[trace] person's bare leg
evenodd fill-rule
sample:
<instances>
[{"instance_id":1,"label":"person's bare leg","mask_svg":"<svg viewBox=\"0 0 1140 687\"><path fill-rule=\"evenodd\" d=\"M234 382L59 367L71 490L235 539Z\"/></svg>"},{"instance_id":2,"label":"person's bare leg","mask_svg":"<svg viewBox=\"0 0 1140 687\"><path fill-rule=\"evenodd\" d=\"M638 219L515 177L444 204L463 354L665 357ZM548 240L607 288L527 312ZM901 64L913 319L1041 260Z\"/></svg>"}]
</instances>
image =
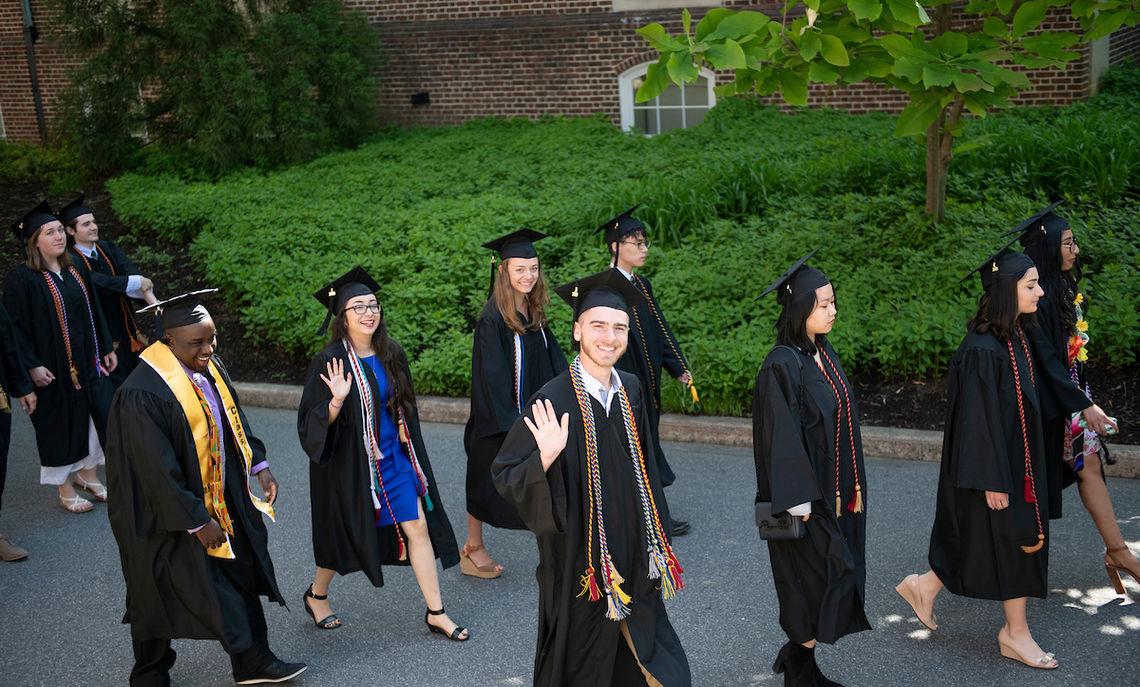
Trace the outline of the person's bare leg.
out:
<instances>
[{"instance_id":1,"label":"person's bare leg","mask_svg":"<svg viewBox=\"0 0 1140 687\"><path fill-rule=\"evenodd\" d=\"M494 561L484 547L483 532L483 522L468 513L467 518L467 535L463 550L474 564L478 567L483 567ZM503 570L503 565L496 565L494 569L500 572Z\"/></svg>"},{"instance_id":2,"label":"person's bare leg","mask_svg":"<svg viewBox=\"0 0 1140 687\"><path fill-rule=\"evenodd\" d=\"M99 481L95 467L76 471L78 475L85 483L94 484L99 482Z\"/></svg>"},{"instance_id":3,"label":"person's bare leg","mask_svg":"<svg viewBox=\"0 0 1140 687\"><path fill-rule=\"evenodd\" d=\"M330 569L318 567L311 588L314 596L327 596L331 582L336 573ZM312 610L317 622L332 615L331 605L327 599L316 599L307 596L304 601ZM333 625L338 626L342 623L338 620Z\"/></svg>"},{"instance_id":4,"label":"person's bare leg","mask_svg":"<svg viewBox=\"0 0 1140 687\"><path fill-rule=\"evenodd\" d=\"M1099 453L1085 458L1084 466L1079 475L1078 489L1082 502L1092 518L1105 544L1106 550L1106 564L1112 564L1130 570L1136 579L1140 583L1140 563L1127 547L1116 518L1110 496L1103 476Z\"/></svg>"},{"instance_id":5,"label":"person's bare leg","mask_svg":"<svg viewBox=\"0 0 1140 687\"><path fill-rule=\"evenodd\" d=\"M421 503L417 520L399 523L407 541L409 561L429 610L438 610L444 608L439 584L434 551L428 532L427 526ZM445 614L428 616L428 622L449 634L458 626Z\"/></svg>"},{"instance_id":6,"label":"person's bare leg","mask_svg":"<svg viewBox=\"0 0 1140 687\"><path fill-rule=\"evenodd\" d=\"M1026 612L1027 597L1022 597L1003 601L1006 623L999 632L998 638L999 644L1008 646L1016 652L1024 662L1034 664L1039 663L1043 666L1054 666L1058 663L1053 659L1042 662L1038 659L1046 654L1033 638L1028 628Z\"/></svg>"}]
</instances>

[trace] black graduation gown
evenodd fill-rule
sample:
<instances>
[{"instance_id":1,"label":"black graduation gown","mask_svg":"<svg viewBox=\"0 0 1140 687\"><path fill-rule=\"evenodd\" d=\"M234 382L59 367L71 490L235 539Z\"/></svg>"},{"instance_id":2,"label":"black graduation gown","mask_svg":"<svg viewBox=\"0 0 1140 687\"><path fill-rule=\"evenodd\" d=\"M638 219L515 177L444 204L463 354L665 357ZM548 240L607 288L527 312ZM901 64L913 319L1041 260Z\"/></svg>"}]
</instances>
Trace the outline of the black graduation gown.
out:
<instances>
[{"instance_id":1,"label":"black graduation gown","mask_svg":"<svg viewBox=\"0 0 1140 687\"><path fill-rule=\"evenodd\" d=\"M829 380L843 393L839 380L852 391L830 343L823 339L820 346L837 368L839 379L825 362L826 378L811 355L789 346L775 346L765 358L754 385L752 404L754 456L757 480L757 501L771 501L773 512L780 512L810 501L812 515L805 524L807 536L798 540L768 542L772 571L780 606L780 624L791 641L801 643L814 639L832 644L842 636L871 628L864 611L866 567L865 562L867 486L855 399L850 394L852 430L848 429L846 413L840 428L836 427L836 397ZM865 511L856 513L848 508L854 495L855 477L851 455L852 435ZM843 509L842 517L835 516L836 431L839 435L838 467Z\"/></svg>"},{"instance_id":2,"label":"black graduation gown","mask_svg":"<svg viewBox=\"0 0 1140 687\"><path fill-rule=\"evenodd\" d=\"M1037 544L1038 527L1034 504L1025 502L1025 454L1015 382L1007 346L991 334L967 334L951 361L948 374L949 413L946 420L935 518L929 545L929 564L949 591L967 597L996 600L1046 596L1049 540L1047 491L1041 429L1040 405L1019 340L1013 346L1023 390L1023 402L1036 498L1040 506L1040 525L1046 538L1044 547L1029 555L1019 547ZM1009 494L1009 508L992 511L986 504L985 490ZM1041 373L1033 370L1039 381Z\"/></svg>"},{"instance_id":3,"label":"black graduation gown","mask_svg":"<svg viewBox=\"0 0 1140 687\"><path fill-rule=\"evenodd\" d=\"M532 400L549 398L557 414L570 413L569 440L564 451L544 473L536 443L521 417L515 421L492 468L496 489L515 506L527 526L536 535L540 562L536 571L540 596L534 684L552 687L617 687L645 681L638 668L619 659L625 643L618 623L605 618L606 600L592 602L581 592L581 579L586 569L586 474L584 427L568 370L544 386ZM620 404L614 397L608 418L601 404L591 398L597 432L607 537L612 558L625 580L623 589L631 595L630 614L625 620L639 659L648 671L666 687L688 686L691 682L688 660L666 613L657 582L647 578L648 565L641 507L638 499ZM641 388L635 376L621 372L645 451L651 444L651 433ZM646 460L650 484L666 533L670 521L654 462ZM594 558L598 555L595 535Z\"/></svg>"},{"instance_id":4,"label":"black graduation gown","mask_svg":"<svg viewBox=\"0 0 1140 687\"><path fill-rule=\"evenodd\" d=\"M10 440L11 422L11 414L20 407L16 399L34 391L34 387L20 361L11 320L6 310L0 304L0 386L8 398L9 410L0 412L0 506L5 483L7 458Z\"/></svg>"},{"instance_id":5,"label":"black graduation gown","mask_svg":"<svg viewBox=\"0 0 1140 687\"><path fill-rule=\"evenodd\" d=\"M328 346L315 357L308 371L298 412L297 426L301 447L310 458L310 486L313 548L316 565L344 575L362 570L375 587L383 586L382 565L409 564L399 560L399 543L394 525L375 527L375 512L370 494L371 484L362 431L364 420L361 413L359 390L355 379L336 421L329 426L328 404L333 396L319 375L326 373L326 364L335 358L341 359L347 373L351 369L344 346L338 341ZM439 494L420 428L417 409L407 419L412 446L427 480L432 511L421 500L434 552L445 569L459 562L457 543ZM368 365L361 365L374 396L378 395L376 379ZM396 360L410 380L408 361L402 349L397 349Z\"/></svg>"},{"instance_id":6,"label":"black graduation gown","mask_svg":"<svg viewBox=\"0 0 1140 687\"><path fill-rule=\"evenodd\" d=\"M475 327L472 360L471 408L464 435L464 444L468 459L466 484L467 512L478 519L496 527L525 530L525 525L514 508L499 496L491 478L490 467L513 423L520 415L515 397L514 332L507 327L494 301L488 300ZM523 351L522 400L529 398L548 381L567 369L565 356L549 328L545 325L538 331L528 331L520 337Z\"/></svg>"},{"instance_id":7,"label":"black graduation gown","mask_svg":"<svg viewBox=\"0 0 1140 687\"><path fill-rule=\"evenodd\" d=\"M81 388L77 391L71 383L66 349L52 296L43 277L44 272L34 271L22 264L13 267L7 276L3 301L12 319L18 351L25 371L44 365L56 379L45 387L36 387L37 407L31 418L35 431L41 466L49 467L68 466L88 456L88 418L93 419L101 444L105 445L107 414L114 393L110 378L99 376L95 366L96 354L100 358L112 351L110 338L98 299L93 291L85 265L80 262L76 267L92 300L89 314L82 290L69 270L63 270L60 276L49 273L63 297L73 356ZM91 319L93 315L98 341L93 336Z\"/></svg>"},{"instance_id":8,"label":"black graduation gown","mask_svg":"<svg viewBox=\"0 0 1140 687\"><path fill-rule=\"evenodd\" d=\"M240 454L226 420L219 422L226 441L226 504L235 526L235 561L209 557L196 536L186 531L211 520L204 503L204 492L193 434L180 403L159 374L145 362L132 373L116 393L110 415L107 450L108 516L118 546L126 588L126 613L122 622L130 623L133 640L174 638L217 639L231 654L250 648L253 639L244 597L224 573L223 566L252 566L256 594L285 606L267 548L267 528L245 489ZM252 451L251 467L265 460L265 446L252 433L235 391L233 396ZM217 357L213 359L232 392L228 373Z\"/></svg>"},{"instance_id":9,"label":"black graduation gown","mask_svg":"<svg viewBox=\"0 0 1140 687\"><path fill-rule=\"evenodd\" d=\"M140 355L131 350L131 335L138 336L138 331L133 318L133 313L136 308L133 300L126 295L129 276L140 273L137 267L112 240L99 240L95 243L102 252L97 251L93 258L81 254L73 243L69 248L73 263L82 263L89 269L91 281L94 285L105 317L113 345L117 354L118 364L111 376L114 387L118 388L138 363Z\"/></svg>"},{"instance_id":10,"label":"black graduation gown","mask_svg":"<svg viewBox=\"0 0 1140 687\"><path fill-rule=\"evenodd\" d=\"M1065 331L1061 316L1050 297L1052 290L1059 289L1064 292L1064 282L1058 279L1041 284L1046 293L1038 302L1035 324L1026 328L1026 333L1040 371L1039 395L1041 400L1045 463L1049 500L1049 518L1056 519L1062 516L1062 489L1078 480L1076 474L1069 465L1064 450L1065 439L1071 415L1089 407L1094 403L1082 390L1084 382L1084 363L1077 362L1079 386L1070 377L1068 361L1068 335Z\"/></svg>"},{"instance_id":11,"label":"black graduation gown","mask_svg":"<svg viewBox=\"0 0 1140 687\"><path fill-rule=\"evenodd\" d=\"M664 487L675 482L675 476L662 451L657 431L661 410L662 369L675 379L686 371L685 361L680 357L680 347L664 315L655 299L649 280L643 276L634 274L632 282L646 297L646 302L633 306L627 350L615 365L618 369L633 373L639 378L652 402L647 405L647 411L653 432L652 448L657 457L657 466Z\"/></svg>"}]
</instances>

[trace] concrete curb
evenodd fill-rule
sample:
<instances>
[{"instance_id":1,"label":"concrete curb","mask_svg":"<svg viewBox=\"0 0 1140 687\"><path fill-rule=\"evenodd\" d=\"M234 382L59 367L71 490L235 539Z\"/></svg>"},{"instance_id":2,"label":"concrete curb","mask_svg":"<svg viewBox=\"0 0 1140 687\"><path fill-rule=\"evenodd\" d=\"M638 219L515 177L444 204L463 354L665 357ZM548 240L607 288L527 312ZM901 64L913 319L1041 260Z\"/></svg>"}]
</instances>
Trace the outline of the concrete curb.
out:
<instances>
[{"instance_id":1,"label":"concrete curb","mask_svg":"<svg viewBox=\"0 0 1140 687\"><path fill-rule=\"evenodd\" d=\"M666 441L748 447L752 444L751 420L747 418L663 414L660 423L661 438ZM942 432L894 428L863 426L861 430L864 453L869 456L937 462L941 459ZM277 409L297 409L301 396L301 386L235 382L235 387L245 405ZM469 415L469 399L431 396L420 396L418 400L421 421L464 425ZM1117 461L1115 465L1106 466L1106 474L1111 477L1140 478L1140 446L1124 445L1111 445L1112 455Z\"/></svg>"}]
</instances>

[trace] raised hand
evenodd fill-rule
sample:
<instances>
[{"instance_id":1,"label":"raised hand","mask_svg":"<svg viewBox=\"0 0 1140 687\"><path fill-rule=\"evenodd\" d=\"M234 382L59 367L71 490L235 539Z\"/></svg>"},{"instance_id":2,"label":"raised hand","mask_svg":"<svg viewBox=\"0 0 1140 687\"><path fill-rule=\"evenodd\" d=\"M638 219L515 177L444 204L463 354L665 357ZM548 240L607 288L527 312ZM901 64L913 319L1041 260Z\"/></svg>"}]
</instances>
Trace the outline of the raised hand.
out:
<instances>
[{"instance_id":1,"label":"raised hand","mask_svg":"<svg viewBox=\"0 0 1140 687\"><path fill-rule=\"evenodd\" d=\"M564 412L559 421L550 399L536 401L532 406L533 419L524 415L524 421L534 437L539 450L544 471L548 469L553 462L564 449L568 439L569 415Z\"/></svg>"},{"instance_id":2,"label":"raised hand","mask_svg":"<svg viewBox=\"0 0 1140 687\"><path fill-rule=\"evenodd\" d=\"M352 385L352 379L351 374L345 372L344 367L344 361L339 358L334 358L326 364L327 377L325 374L320 375L321 379L325 382L333 396L333 404L338 406L342 404L349 393Z\"/></svg>"}]
</instances>

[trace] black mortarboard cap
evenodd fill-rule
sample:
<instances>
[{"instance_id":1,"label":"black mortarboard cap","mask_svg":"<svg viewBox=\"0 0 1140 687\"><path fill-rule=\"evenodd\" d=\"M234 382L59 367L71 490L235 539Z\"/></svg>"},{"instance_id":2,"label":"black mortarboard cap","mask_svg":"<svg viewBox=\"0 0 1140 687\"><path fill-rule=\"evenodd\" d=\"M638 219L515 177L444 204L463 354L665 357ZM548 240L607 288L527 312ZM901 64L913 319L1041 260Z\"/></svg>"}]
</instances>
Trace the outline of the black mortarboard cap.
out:
<instances>
[{"instance_id":1,"label":"black mortarboard cap","mask_svg":"<svg viewBox=\"0 0 1140 687\"><path fill-rule=\"evenodd\" d=\"M607 245L621 241L624 237L637 232L646 232L643 223L631 214L640 207L639 203L599 226L594 233L604 232L605 241Z\"/></svg>"},{"instance_id":2,"label":"black mortarboard cap","mask_svg":"<svg viewBox=\"0 0 1140 687\"><path fill-rule=\"evenodd\" d=\"M763 291L755 300L757 300L782 287L786 294L793 295L809 290L814 293L815 290L829 283L827 277L817 269L805 265L806 261L815 255L820 249L816 248L798 260Z\"/></svg>"},{"instance_id":3,"label":"black mortarboard cap","mask_svg":"<svg viewBox=\"0 0 1140 687\"><path fill-rule=\"evenodd\" d=\"M1011 250L1011 245L1017 241L1019 237L1016 237L986 259L983 263L963 277L959 282L960 283L971 277L975 272L980 275L984 290L990 290L997 282L999 276L1010 276L1022 274L1031 267L1035 266L1032 259L1023 253Z\"/></svg>"},{"instance_id":4,"label":"black mortarboard cap","mask_svg":"<svg viewBox=\"0 0 1140 687\"><path fill-rule=\"evenodd\" d=\"M49 204L46 200L42 201L12 224L12 231L22 246L44 225L58 219Z\"/></svg>"},{"instance_id":5,"label":"black mortarboard cap","mask_svg":"<svg viewBox=\"0 0 1140 687\"><path fill-rule=\"evenodd\" d=\"M617 269L611 268L567 283L554 288L555 292L573 308L575 321L587 309L602 306L618 309L628 313L632 307L645 301L645 296Z\"/></svg>"},{"instance_id":6,"label":"black mortarboard cap","mask_svg":"<svg viewBox=\"0 0 1140 687\"><path fill-rule=\"evenodd\" d=\"M325 306L327 310L325 321L318 331L318 335L324 334L332 318L344 308L345 303L352 298L363 295L375 294L381 287L362 266L357 265L353 268L335 280L327 284L312 295Z\"/></svg>"},{"instance_id":7,"label":"black mortarboard cap","mask_svg":"<svg viewBox=\"0 0 1140 687\"><path fill-rule=\"evenodd\" d=\"M85 195L80 195L61 208L57 214L59 220L65 225L71 225L77 218L86 214L94 214L84 203Z\"/></svg>"},{"instance_id":8,"label":"black mortarboard cap","mask_svg":"<svg viewBox=\"0 0 1140 687\"><path fill-rule=\"evenodd\" d=\"M1037 240L1054 232L1062 232L1070 227L1067 221L1053 211L1065 201L1061 200L1053 203L1037 212L1033 215L1020 223L1004 236L1016 235L1016 240L1020 241L1023 246L1029 245Z\"/></svg>"},{"instance_id":9,"label":"black mortarboard cap","mask_svg":"<svg viewBox=\"0 0 1140 687\"><path fill-rule=\"evenodd\" d=\"M200 296L217 292L218 288L209 288L185 293L145 307L137 311L138 315L153 311L156 315L156 334L160 339L163 335L164 331L197 323L210 317L208 310L200 303Z\"/></svg>"},{"instance_id":10,"label":"black mortarboard cap","mask_svg":"<svg viewBox=\"0 0 1140 687\"><path fill-rule=\"evenodd\" d=\"M512 258L532 258L539 257L532 243L545 238L546 234L527 228L523 228L482 244L482 247L498 252L501 260Z\"/></svg>"}]
</instances>

